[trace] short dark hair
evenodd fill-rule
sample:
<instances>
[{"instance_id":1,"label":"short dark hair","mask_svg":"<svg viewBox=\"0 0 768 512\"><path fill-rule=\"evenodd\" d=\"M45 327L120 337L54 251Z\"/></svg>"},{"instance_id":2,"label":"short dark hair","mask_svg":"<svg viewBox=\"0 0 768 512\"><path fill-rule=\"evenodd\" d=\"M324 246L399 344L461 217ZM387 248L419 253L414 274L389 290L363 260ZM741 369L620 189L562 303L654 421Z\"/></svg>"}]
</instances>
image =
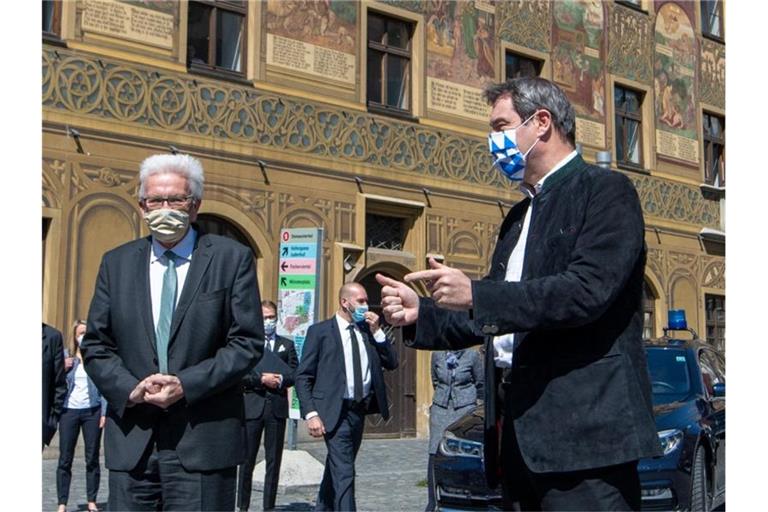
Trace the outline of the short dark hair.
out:
<instances>
[{"instance_id":1,"label":"short dark hair","mask_svg":"<svg viewBox=\"0 0 768 512\"><path fill-rule=\"evenodd\" d=\"M522 119L526 119L540 109L546 110L551 114L554 127L571 145L575 146L575 112L570 102L561 88L551 81L537 77L522 77L508 80L500 83L490 84L484 91L484 95L489 105L493 105L502 97L509 95L512 101L514 109Z\"/></svg>"},{"instance_id":2,"label":"short dark hair","mask_svg":"<svg viewBox=\"0 0 768 512\"><path fill-rule=\"evenodd\" d=\"M277 312L277 305L273 302L269 300L262 300L261 302L261 306L264 307L271 309L276 312Z\"/></svg>"}]
</instances>

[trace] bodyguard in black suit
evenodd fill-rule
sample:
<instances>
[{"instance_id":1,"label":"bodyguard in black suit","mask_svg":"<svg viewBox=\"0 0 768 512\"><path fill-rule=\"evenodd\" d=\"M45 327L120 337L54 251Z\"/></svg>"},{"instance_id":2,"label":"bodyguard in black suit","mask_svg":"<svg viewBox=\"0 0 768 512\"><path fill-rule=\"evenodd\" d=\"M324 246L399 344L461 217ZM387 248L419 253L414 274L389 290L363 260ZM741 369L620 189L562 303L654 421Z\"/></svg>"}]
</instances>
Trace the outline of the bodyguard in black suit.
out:
<instances>
[{"instance_id":1,"label":"bodyguard in black suit","mask_svg":"<svg viewBox=\"0 0 768 512\"><path fill-rule=\"evenodd\" d=\"M109 474L109 510L235 510L236 466L242 462L245 454L243 404L241 379L258 361L263 351L263 332L258 285L251 250L227 238L201 233L189 224L195 220L202 197L203 171L199 161L187 155L154 155L141 164L139 197L152 236L132 241L104 254L87 320L87 331L81 347L87 372L108 402L105 441L105 461Z\"/></svg>"},{"instance_id":2,"label":"bodyguard in black suit","mask_svg":"<svg viewBox=\"0 0 768 512\"><path fill-rule=\"evenodd\" d=\"M67 391L66 375L64 367L63 341L61 332L43 322L42 327L42 436L43 446L47 446L55 434Z\"/></svg>"},{"instance_id":3,"label":"bodyguard in black suit","mask_svg":"<svg viewBox=\"0 0 768 512\"><path fill-rule=\"evenodd\" d=\"M378 413L388 420L389 410L382 368L393 371L398 365L396 352L379 324L379 316L369 310L366 290L359 283L348 283L341 287L339 294L339 308L334 317L311 326L307 332L300 363L296 375L296 390L299 395L301 414L306 419L310 435L324 438L328 452L315 510L356 510L354 490L355 469L353 465L363 437L365 415Z\"/></svg>"},{"instance_id":4,"label":"bodyguard in black suit","mask_svg":"<svg viewBox=\"0 0 768 512\"><path fill-rule=\"evenodd\" d=\"M274 510L287 420L289 412L287 389L294 385L294 372L298 364L298 358L293 342L286 338L276 335L277 306L274 302L263 300L261 304L264 321L265 349L282 361L290 371L283 373L276 373L269 365L270 360L268 356L263 357L260 363L249 372L243 380L246 424L246 440L247 452L245 462L239 467L238 484L238 507L241 512L247 511L249 507L252 487L252 475L263 431L265 436L264 444L266 465L263 495L263 510Z\"/></svg>"},{"instance_id":5,"label":"bodyguard in black suit","mask_svg":"<svg viewBox=\"0 0 768 512\"><path fill-rule=\"evenodd\" d=\"M636 467L637 459L661 454L652 411L646 361L641 339L642 326L641 297L645 261L644 224L636 189L622 173L586 164L574 150L575 112L562 91L555 84L540 78L519 78L489 87L485 94L492 106L490 144L498 170L511 179L523 179L522 188L527 197L510 210L501 227L489 275L475 282L459 271L430 260L431 269L407 275L406 281L425 280L433 298L420 300L408 286L378 275L385 315L391 323L404 326L415 323L414 347L432 349L455 349L486 343L486 417L485 458L488 481L496 483L497 419L503 418L500 461L506 510L518 504L525 510L627 510L640 508L640 485Z\"/></svg>"}]
</instances>

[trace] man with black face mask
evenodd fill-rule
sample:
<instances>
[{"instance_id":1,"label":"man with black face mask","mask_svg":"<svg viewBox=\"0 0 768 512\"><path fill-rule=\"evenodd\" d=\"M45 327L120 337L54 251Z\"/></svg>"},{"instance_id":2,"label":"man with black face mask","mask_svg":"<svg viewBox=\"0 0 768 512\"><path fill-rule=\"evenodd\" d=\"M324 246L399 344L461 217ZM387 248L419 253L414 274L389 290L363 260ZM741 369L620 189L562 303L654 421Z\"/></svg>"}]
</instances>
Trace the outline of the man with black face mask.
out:
<instances>
[{"instance_id":1,"label":"man with black face mask","mask_svg":"<svg viewBox=\"0 0 768 512\"><path fill-rule=\"evenodd\" d=\"M296 388L299 398L302 417L306 419L310 435L324 438L328 450L323 477L318 494L315 510L355 510L354 480L355 476L354 462L362 440L365 415L379 412L385 420L389 417L387 397L382 368L392 370L398 366L397 353L379 323L379 316L369 310L366 290L359 283L347 283L339 290L339 307L334 317L313 325L308 329L300 363L296 373Z\"/></svg>"},{"instance_id":2,"label":"man with black face mask","mask_svg":"<svg viewBox=\"0 0 768 512\"><path fill-rule=\"evenodd\" d=\"M194 225L203 194L203 170L199 161L187 155L155 155L145 159L140 168L139 204L152 235L125 244L103 255L81 349L87 373L108 402L105 438L105 464L109 471L109 510L234 510L236 467L245 458L242 378L262 356L264 334L259 292L251 249L225 237L203 234Z\"/></svg>"}]
</instances>

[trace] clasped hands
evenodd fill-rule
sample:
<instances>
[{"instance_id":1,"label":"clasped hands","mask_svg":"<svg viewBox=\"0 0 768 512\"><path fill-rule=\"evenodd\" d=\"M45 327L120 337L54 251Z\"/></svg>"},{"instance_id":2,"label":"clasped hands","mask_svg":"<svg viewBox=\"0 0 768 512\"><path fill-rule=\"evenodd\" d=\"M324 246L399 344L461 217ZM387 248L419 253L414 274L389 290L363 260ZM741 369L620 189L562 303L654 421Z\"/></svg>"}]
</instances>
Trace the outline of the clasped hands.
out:
<instances>
[{"instance_id":1,"label":"clasped hands","mask_svg":"<svg viewBox=\"0 0 768 512\"><path fill-rule=\"evenodd\" d=\"M183 387L177 376L157 373L147 377L143 380L139 382L129 396L129 404L148 403L166 409L181 399L184 395Z\"/></svg>"},{"instance_id":2,"label":"clasped hands","mask_svg":"<svg viewBox=\"0 0 768 512\"><path fill-rule=\"evenodd\" d=\"M376 274L376 280L382 286L381 299L384 315L388 323L394 326L406 326L415 323L418 316L419 304L419 298L415 291L405 284L417 281L423 281L438 307L456 311L470 310L473 306L471 280L461 271L439 263L433 258L429 258L430 269L407 274L404 278L405 283L389 278L380 274Z\"/></svg>"},{"instance_id":3,"label":"clasped hands","mask_svg":"<svg viewBox=\"0 0 768 512\"><path fill-rule=\"evenodd\" d=\"M261 384L266 387L272 389L278 389L281 383L281 379L280 374L274 373L269 373L265 372L261 374Z\"/></svg>"}]
</instances>

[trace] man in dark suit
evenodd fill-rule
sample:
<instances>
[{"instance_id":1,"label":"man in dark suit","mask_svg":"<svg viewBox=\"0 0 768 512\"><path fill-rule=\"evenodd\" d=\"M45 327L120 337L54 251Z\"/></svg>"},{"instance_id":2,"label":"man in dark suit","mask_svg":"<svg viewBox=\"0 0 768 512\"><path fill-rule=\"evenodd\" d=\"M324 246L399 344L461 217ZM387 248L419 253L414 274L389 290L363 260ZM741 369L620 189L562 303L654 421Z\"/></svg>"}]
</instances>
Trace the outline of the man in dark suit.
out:
<instances>
[{"instance_id":1,"label":"man in dark suit","mask_svg":"<svg viewBox=\"0 0 768 512\"><path fill-rule=\"evenodd\" d=\"M67 391L66 374L64 368L63 339L61 332L43 322L42 327L42 433L43 447L48 445L55 434Z\"/></svg>"},{"instance_id":2,"label":"man in dark suit","mask_svg":"<svg viewBox=\"0 0 768 512\"><path fill-rule=\"evenodd\" d=\"M271 366L270 357L265 355L257 366L252 369L243 380L246 424L246 439L247 453L245 462L239 467L238 486L238 507L241 512L247 511L249 507L252 487L252 475L263 431L266 435L264 440L266 465L263 496L263 510L274 510L279 477L285 432L289 409L287 389L294 385L294 372L298 364L298 357L292 340L276 335L277 305L273 302L266 300L261 302L265 336L265 350L284 362L287 372L278 374Z\"/></svg>"},{"instance_id":3,"label":"man in dark suit","mask_svg":"<svg viewBox=\"0 0 768 512\"><path fill-rule=\"evenodd\" d=\"M204 176L201 162L187 155L153 155L141 163L139 201L152 236L132 241L106 253L102 260L87 321L87 331L81 345L86 371L108 402L105 441L105 464L109 471L109 510L235 510L236 468L245 455L242 378L258 361L263 351L263 332L258 285L251 250L225 237L202 234L193 226L202 198Z\"/></svg>"},{"instance_id":4,"label":"man in dark suit","mask_svg":"<svg viewBox=\"0 0 768 512\"><path fill-rule=\"evenodd\" d=\"M411 335L417 348L454 349L486 343L486 422L485 457L488 482L496 483L497 420L502 417L501 470L506 509L518 504L525 510L637 510L640 506L640 485L636 467L637 459L661 454L653 417L646 361L641 339L643 321L641 299L645 263L644 222L637 194L629 179L621 173L589 165L575 151L575 113L564 93L555 84L540 78L521 78L490 86L485 95L492 106L489 141L496 168L511 180L521 180L525 198L511 209L502 224L488 277L474 281L458 270L430 260L431 269L406 275L405 281L424 280L433 298L421 299L406 285L379 275L386 318L395 325L416 325Z\"/></svg>"},{"instance_id":5,"label":"man in dark suit","mask_svg":"<svg viewBox=\"0 0 768 512\"><path fill-rule=\"evenodd\" d=\"M382 368L393 371L398 364L396 351L380 326L378 315L368 310L368 300L366 290L359 283L349 283L342 286L339 292L339 307L334 317L313 325L308 329L296 378L296 390L299 397L301 414L306 419L310 435L314 437L324 437L327 449L324 474L319 490L315 510L356 511L354 490L355 470L353 465L363 437L365 414L379 413L388 420L389 410Z\"/></svg>"}]
</instances>

